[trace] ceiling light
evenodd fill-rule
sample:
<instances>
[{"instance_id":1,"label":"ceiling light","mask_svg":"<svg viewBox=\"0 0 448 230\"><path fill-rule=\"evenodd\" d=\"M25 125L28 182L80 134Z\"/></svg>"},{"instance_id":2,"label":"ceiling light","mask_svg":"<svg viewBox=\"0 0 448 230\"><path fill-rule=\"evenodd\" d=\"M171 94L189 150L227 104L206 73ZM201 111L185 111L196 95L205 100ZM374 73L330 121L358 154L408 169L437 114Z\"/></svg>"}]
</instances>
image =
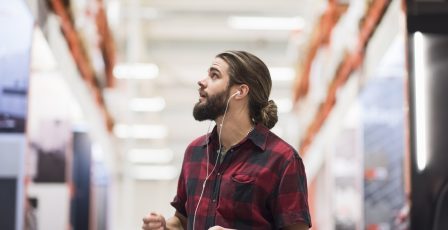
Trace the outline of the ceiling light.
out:
<instances>
[{"instance_id":1,"label":"ceiling light","mask_svg":"<svg viewBox=\"0 0 448 230\"><path fill-rule=\"evenodd\" d=\"M140 11L139 16L144 19L150 20L157 19L160 15L160 11L155 8L147 7L139 7Z\"/></svg>"},{"instance_id":2,"label":"ceiling light","mask_svg":"<svg viewBox=\"0 0 448 230\"><path fill-rule=\"evenodd\" d=\"M275 81L292 81L294 78L295 72L293 68L287 67L270 67L269 70L271 77L272 80Z\"/></svg>"},{"instance_id":3,"label":"ceiling light","mask_svg":"<svg viewBox=\"0 0 448 230\"><path fill-rule=\"evenodd\" d=\"M178 175L178 169L175 167L171 165L159 165L147 166L140 165L136 166L133 166L133 177L138 180L171 180L175 179Z\"/></svg>"},{"instance_id":4,"label":"ceiling light","mask_svg":"<svg viewBox=\"0 0 448 230\"><path fill-rule=\"evenodd\" d=\"M235 29L246 30L302 30L305 24L304 20L299 17L261 17L239 16L230 16L228 19L228 24L231 28Z\"/></svg>"},{"instance_id":5,"label":"ceiling light","mask_svg":"<svg viewBox=\"0 0 448 230\"><path fill-rule=\"evenodd\" d=\"M133 149L128 152L128 160L133 163L147 163L164 164L168 163L172 161L174 156L173 151L170 149Z\"/></svg>"},{"instance_id":6,"label":"ceiling light","mask_svg":"<svg viewBox=\"0 0 448 230\"><path fill-rule=\"evenodd\" d=\"M155 97L153 98L133 98L130 102L129 106L132 111L141 112L157 112L162 111L165 107L165 101L163 97Z\"/></svg>"},{"instance_id":7,"label":"ceiling light","mask_svg":"<svg viewBox=\"0 0 448 230\"><path fill-rule=\"evenodd\" d=\"M116 126L115 124L113 131L115 135L119 138L125 138L146 139L162 139L166 137L168 132L166 127L162 125L133 125L117 124Z\"/></svg>"},{"instance_id":8,"label":"ceiling light","mask_svg":"<svg viewBox=\"0 0 448 230\"><path fill-rule=\"evenodd\" d=\"M134 63L130 64L120 64L116 65L113 71L115 77L119 79L152 79L157 77L159 73L159 69L157 65L149 63Z\"/></svg>"}]
</instances>

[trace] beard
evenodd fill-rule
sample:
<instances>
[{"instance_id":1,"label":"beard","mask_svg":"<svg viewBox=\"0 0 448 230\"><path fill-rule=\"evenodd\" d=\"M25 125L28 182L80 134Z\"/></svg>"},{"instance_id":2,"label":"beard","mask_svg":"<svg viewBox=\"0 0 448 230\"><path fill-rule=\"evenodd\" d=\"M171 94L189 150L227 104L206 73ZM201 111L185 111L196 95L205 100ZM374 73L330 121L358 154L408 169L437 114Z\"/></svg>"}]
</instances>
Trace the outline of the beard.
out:
<instances>
[{"instance_id":1,"label":"beard","mask_svg":"<svg viewBox=\"0 0 448 230\"><path fill-rule=\"evenodd\" d=\"M227 104L227 99L229 95L230 90L226 88L226 90L211 96L207 96L205 101L202 105L200 101L195 104L193 111L193 117L198 121L210 120L214 120L218 117L224 115Z\"/></svg>"}]
</instances>

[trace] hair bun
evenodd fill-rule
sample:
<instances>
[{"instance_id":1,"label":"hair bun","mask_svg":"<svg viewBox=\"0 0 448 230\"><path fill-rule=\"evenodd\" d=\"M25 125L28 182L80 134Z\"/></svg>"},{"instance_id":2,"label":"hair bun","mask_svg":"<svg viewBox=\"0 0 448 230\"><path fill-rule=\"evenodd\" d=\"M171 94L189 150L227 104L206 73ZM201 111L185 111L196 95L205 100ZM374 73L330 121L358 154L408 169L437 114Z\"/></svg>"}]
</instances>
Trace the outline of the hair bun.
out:
<instances>
[{"instance_id":1,"label":"hair bun","mask_svg":"<svg viewBox=\"0 0 448 230\"><path fill-rule=\"evenodd\" d=\"M261 109L261 113L262 123L267 127L270 129L274 127L278 120L277 110L277 106L273 100L269 100L267 104Z\"/></svg>"}]
</instances>

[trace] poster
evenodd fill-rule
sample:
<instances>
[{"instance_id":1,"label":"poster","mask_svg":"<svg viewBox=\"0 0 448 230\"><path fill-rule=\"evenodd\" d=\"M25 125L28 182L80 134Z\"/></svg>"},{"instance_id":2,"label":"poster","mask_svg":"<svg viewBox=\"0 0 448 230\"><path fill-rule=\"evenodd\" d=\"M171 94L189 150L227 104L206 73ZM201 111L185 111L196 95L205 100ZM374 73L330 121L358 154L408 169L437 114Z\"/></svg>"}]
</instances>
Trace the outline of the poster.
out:
<instances>
[{"instance_id":1,"label":"poster","mask_svg":"<svg viewBox=\"0 0 448 230\"><path fill-rule=\"evenodd\" d=\"M0 133L24 133L27 110L27 104L28 86L30 71L30 55L32 40L32 34L34 26L34 21L24 1L10 1L0 4L0 30L1 28L0 45Z\"/></svg>"}]
</instances>

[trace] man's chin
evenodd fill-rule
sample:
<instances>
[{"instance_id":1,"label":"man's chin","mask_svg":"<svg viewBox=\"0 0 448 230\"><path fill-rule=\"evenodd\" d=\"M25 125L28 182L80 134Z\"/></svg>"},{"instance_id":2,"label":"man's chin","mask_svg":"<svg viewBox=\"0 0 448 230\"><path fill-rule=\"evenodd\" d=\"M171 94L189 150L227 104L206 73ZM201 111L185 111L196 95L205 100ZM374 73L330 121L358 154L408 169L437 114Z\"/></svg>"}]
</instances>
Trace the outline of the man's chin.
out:
<instances>
[{"instance_id":1,"label":"man's chin","mask_svg":"<svg viewBox=\"0 0 448 230\"><path fill-rule=\"evenodd\" d=\"M202 116L196 116L198 115L194 116L196 115L193 116L195 120L200 122L208 120L214 120L208 117Z\"/></svg>"},{"instance_id":2,"label":"man's chin","mask_svg":"<svg viewBox=\"0 0 448 230\"><path fill-rule=\"evenodd\" d=\"M193 116L195 120L199 121L214 120L216 119L214 118L208 114L202 113L199 111L195 111L194 109L193 114Z\"/></svg>"},{"instance_id":3,"label":"man's chin","mask_svg":"<svg viewBox=\"0 0 448 230\"><path fill-rule=\"evenodd\" d=\"M207 121L212 121L213 119L204 118L198 119L195 118L195 120L200 122Z\"/></svg>"}]
</instances>

